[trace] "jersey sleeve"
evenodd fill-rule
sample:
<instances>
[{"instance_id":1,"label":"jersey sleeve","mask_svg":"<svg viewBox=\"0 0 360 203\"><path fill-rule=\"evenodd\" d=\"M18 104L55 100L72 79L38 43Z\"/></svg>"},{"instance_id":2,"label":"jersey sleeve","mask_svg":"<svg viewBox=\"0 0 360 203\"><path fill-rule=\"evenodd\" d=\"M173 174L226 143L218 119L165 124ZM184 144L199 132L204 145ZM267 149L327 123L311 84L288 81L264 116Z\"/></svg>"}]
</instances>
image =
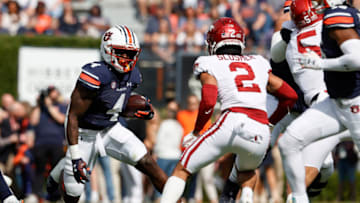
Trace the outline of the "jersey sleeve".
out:
<instances>
[{"instance_id":1,"label":"jersey sleeve","mask_svg":"<svg viewBox=\"0 0 360 203\"><path fill-rule=\"evenodd\" d=\"M136 89L134 88L138 87L138 85L142 83L143 79L142 80L142 75L140 71L136 66L132 71L130 81L131 79L132 89Z\"/></svg>"},{"instance_id":2,"label":"jersey sleeve","mask_svg":"<svg viewBox=\"0 0 360 203\"><path fill-rule=\"evenodd\" d=\"M350 28L355 27L355 22L349 7L341 8L343 7L337 7L333 8L330 8L326 10L324 17L323 23L325 28Z\"/></svg>"},{"instance_id":3,"label":"jersey sleeve","mask_svg":"<svg viewBox=\"0 0 360 203\"><path fill-rule=\"evenodd\" d=\"M260 58L258 59L262 62L263 66L268 73L271 73L272 72L272 68L270 62L262 56L260 55L255 56L258 58Z\"/></svg>"},{"instance_id":4,"label":"jersey sleeve","mask_svg":"<svg viewBox=\"0 0 360 203\"><path fill-rule=\"evenodd\" d=\"M200 56L200 57L196 58L198 59L194 62L193 69L194 75L197 77L199 77L201 73L205 72L211 74L209 75L214 75L211 69L211 65L210 67L208 63L207 57Z\"/></svg>"},{"instance_id":5,"label":"jersey sleeve","mask_svg":"<svg viewBox=\"0 0 360 203\"><path fill-rule=\"evenodd\" d=\"M78 83L89 89L96 90L100 88L100 85L105 81L102 81L103 77L102 78L101 64L99 63L91 63L84 66L83 66L82 70L78 79Z\"/></svg>"}]
</instances>

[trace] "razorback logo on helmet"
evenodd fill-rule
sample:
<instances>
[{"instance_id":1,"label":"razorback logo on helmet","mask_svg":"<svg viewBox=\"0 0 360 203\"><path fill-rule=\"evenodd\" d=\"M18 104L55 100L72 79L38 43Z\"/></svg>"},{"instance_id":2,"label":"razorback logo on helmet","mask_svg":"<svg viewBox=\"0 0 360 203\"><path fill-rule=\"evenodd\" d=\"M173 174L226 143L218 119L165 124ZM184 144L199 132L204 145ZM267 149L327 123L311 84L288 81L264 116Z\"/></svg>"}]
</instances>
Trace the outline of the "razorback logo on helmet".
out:
<instances>
[{"instance_id":1,"label":"razorback logo on helmet","mask_svg":"<svg viewBox=\"0 0 360 203\"><path fill-rule=\"evenodd\" d=\"M112 32L106 32L104 35L104 36L103 40L106 41L108 41L111 37L113 34Z\"/></svg>"}]
</instances>

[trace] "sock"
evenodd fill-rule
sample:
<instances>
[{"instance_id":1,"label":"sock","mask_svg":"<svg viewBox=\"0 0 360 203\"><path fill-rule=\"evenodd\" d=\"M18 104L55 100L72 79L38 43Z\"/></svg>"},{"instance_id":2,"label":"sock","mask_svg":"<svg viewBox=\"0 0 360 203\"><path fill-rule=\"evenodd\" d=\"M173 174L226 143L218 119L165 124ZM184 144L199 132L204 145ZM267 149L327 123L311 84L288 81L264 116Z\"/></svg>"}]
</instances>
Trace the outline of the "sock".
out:
<instances>
[{"instance_id":1,"label":"sock","mask_svg":"<svg viewBox=\"0 0 360 203\"><path fill-rule=\"evenodd\" d=\"M235 203L236 197L238 192L240 188L240 186L236 183L235 183L228 179L225 184L222 192L220 198L220 203Z\"/></svg>"},{"instance_id":2,"label":"sock","mask_svg":"<svg viewBox=\"0 0 360 203\"><path fill-rule=\"evenodd\" d=\"M293 203L292 199L293 197L291 192L290 194L288 194L286 201L286 203Z\"/></svg>"},{"instance_id":3,"label":"sock","mask_svg":"<svg viewBox=\"0 0 360 203\"><path fill-rule=\"evenodd\" d=\"M0 199L3 201L8 197L12 195L12 193L9 188L5 180L4 180L2 172L0 170Z\"/></svg>"},{"instance_id":4,"label":"sock","mask_svg":"<svg viewBox=\"0 0 360 203\"><path fill-rule=\"evenodd\" d=\"M175 176L171 176L167 181L164 187L160 203L175 203L180 199L183 192L185 188L186 182L182 179Z\"/></svg>"},{"instance_id":5,"label":"sock","mask_svg":"<svg viewBox=\"0 0 360 203\"><path fill-rule=\"evenodd\" d=\"M293 194L293 202L291 203L309 203L309 200L306 194L302 195L297 195Z\"/></svg>"},{"instance_id":6,"label":"sock","mask_svg":"<svg viewBox=\"0 0 360 203\"><path fill-rule=\"evenodd\" d=\"M253 190L249 187L246 187L242 188L242 190L240 199L240 203L252 203L253 201Z\"/></svg>"}]
</instances>

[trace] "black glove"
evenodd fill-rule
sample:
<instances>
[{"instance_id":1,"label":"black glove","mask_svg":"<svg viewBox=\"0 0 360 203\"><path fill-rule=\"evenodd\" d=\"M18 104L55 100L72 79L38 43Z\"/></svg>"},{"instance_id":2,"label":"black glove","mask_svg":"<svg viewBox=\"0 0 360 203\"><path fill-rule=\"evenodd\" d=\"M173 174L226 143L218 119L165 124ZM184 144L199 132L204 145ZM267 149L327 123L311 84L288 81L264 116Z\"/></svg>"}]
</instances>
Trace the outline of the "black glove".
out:
<instances>
[{"instance_id":1,"label":"black glove","mask_svg":"<svg viewBox=\"0 0 360 203\"><path fill-rule=\"evenodd\" d=\"M290 40L292 31L288 29L284 28L283 27L280 31L281 36L284 41L288 44Z\"/></svg>"},{"instance_id":2,"label":"black glove","mask_svg":"<svg viewBox=\"0 0 360 203\"><path fill-rule=\"evenodd\" d=\"M79 159L72 160L72 164L73 168L74 177L78 183L80 183L84 184L86 182L84 181L89 181L89 176L91 173L90 168L88 168L86 163L81 158Z\"/></svg>"},{"instance_id":3,"label":"black glove","mask_svg":"<svg viewBox=\"0 0 360 203\"><path fill-rule=\"evenodd\" d=\"M151 120L154 116L154 112L151 102L150 104L150 99L146 98L146 102L145 109L137 110L134 114L135 117L141 119L147 120Z\"/></svg>"}]
</instances>

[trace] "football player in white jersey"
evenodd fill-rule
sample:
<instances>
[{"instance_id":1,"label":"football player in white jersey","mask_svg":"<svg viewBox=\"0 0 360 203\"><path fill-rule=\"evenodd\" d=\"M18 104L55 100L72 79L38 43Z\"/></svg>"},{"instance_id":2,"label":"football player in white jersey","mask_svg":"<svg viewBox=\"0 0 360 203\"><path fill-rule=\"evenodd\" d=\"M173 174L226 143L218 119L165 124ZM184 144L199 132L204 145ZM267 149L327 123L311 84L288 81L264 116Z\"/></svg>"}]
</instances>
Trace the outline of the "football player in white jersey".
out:
<instances>
[{"instance_id":1,"label":"football player in white jersey","mask_svg":"<svg viewBox=\"0 0 360 203\"><path fill-rule=\"evenodd\" d=\"M346 1L340 0L324 0L326 8L322 30L322 50L328 58L335 58L323 60L312 49L310 56L304 57L302 55L293 57L304 67L311 68L318 70L324 69L324 77L329 96L315 102L307 111L294 121L291 124L286 130L284 134L279 140L284 167L290 186L293 192L293 201L306 203L309 202L305 187L305 171L300 165L304 160L303 152L309 144L333 138L324 138L349 129L354 140L359 146L360 140L359 116L358 112L360 99L359 79L360 71L359 73L360 62L358 54L359 40L359 16L357 10L347 5L341 5ZM317 8L311 7L312 11ZM340 72L331 72L333 71L342 71Z\"/></svg>"},{"instance_id":2,"label":"football player in white jersey","mask_svg":"<svg viewBox=\"0 0 360 203\"><path fill-rule=\"evenodd\" d=\"M297 87L304 96L298 98L306 101L298 102L295 108L280 121L275 126L272 132L271 141L271 145L274 146L279 136L291 122L297 118L307 107L322 100L327 97L326 88L323 78L323 71L303 69L295 60L308 50L312 50L321 56L320 48L322 24L322 15L318 15L311 7L311 2L302 0L285 1L284 8L284 12L291 11L291 20L284 23L281 32L274 33L271 50L272 65L274 68L274 74L280 76L296 89ZM306 181L307 191L309 195L314 196L320 193L321 188L325 187L327 181L334 169L331 151L341 140L350 137L349 131L315 142L304 148L302 152L306 174ZM238 188L230 178L222 194L223 201L234 201ZM289 65L283 64L285 59ZM287 199L291 201L291 193ZM289 74L284 73L290 70Z\"/></svg>"},{"instance_id":3,"label":"football player in white jersey","mask_svg":"<svg viewBox=\"0 0 360 203\"><path fill-rule=\"evenodd\" d=\"M174 203L180 198L185 187L185 182L191 174L229 152L236 153L237 157L233 169L239 173L238 178L242 188L241 203L252 203L252 193L256 180L255 170L261 162L269 145L270 135L266 110L266 101L267 91L279 98L279 105L270 121L280 118L286 114L288 109L296 102L297 96L295 92L288 84L272 74L269 62L260 55L242 55L245 41L243 29L231 18L220 18L211 25L207 35L208 51L211 56L200 56L194 63L194 73L200 80L202 84L202 98L200 103L199 112L193 132L186 136L183 143L187 147L173 173L165 185L161 203ZM221 104L222 114L212 127L203 134L199 135L200 130L210 118L218 96Z\"/></svg>"}]
</instances>

